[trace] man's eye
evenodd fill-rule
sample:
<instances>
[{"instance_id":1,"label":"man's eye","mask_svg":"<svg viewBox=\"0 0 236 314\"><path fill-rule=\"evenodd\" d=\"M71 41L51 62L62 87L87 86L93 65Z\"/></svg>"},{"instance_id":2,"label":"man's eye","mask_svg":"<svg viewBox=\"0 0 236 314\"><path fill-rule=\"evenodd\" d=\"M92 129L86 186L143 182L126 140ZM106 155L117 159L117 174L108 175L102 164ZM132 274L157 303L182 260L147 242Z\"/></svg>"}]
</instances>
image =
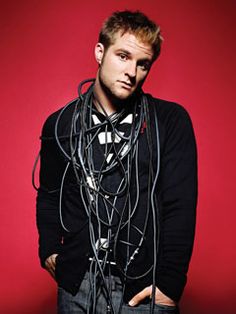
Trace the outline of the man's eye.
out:
<instances>
[{"instance_id":1,"label":"man's eye","mask_svg":"<svg viewBox=\"0 0 236 314\"><path fill-rule=\"evenodd\" d=\"M129 58L128 57L126 54L119 54L119 56L120 60L125 61Z\"/></svg>"},{"instance_id":2,"label":"man's eye","mask_svg":"<svg viewBox=\"0 0 236 314\"><path fill-rule=\"evenodd\" d=\"M150 68L150 64L144 63L140 63L139 66L143 71L148 71Z\"/></svg>"}]
</instances>

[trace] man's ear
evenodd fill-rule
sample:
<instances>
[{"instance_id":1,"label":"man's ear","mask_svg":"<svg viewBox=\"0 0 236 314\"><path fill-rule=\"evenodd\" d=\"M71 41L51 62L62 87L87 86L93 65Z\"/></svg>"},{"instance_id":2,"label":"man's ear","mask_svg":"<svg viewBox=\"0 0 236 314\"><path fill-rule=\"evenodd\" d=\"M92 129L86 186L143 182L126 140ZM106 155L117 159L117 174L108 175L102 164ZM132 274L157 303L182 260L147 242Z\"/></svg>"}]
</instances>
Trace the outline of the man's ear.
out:
<instances>
[{"instance_id":1,"label":"man's ear","mask_svg":"<svg viewBox=\"0 0 236 314\"><path fill-rule=\"evenodd\" d=\"M104 51L104 45L101 43L97 43L95 47L95 58L99 65L101 65L102 59L103 59Z\"/></svg>"}]
</instances>

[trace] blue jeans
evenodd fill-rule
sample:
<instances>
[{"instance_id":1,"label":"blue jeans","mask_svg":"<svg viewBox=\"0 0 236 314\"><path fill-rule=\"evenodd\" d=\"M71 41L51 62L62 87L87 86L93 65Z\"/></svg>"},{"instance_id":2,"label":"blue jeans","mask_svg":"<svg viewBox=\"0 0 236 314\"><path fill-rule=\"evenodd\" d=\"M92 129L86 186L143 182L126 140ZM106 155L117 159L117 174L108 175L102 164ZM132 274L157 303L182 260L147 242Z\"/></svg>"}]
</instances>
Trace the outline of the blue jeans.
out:
<instances>
[{"instance_id":1,"label":"blue jeans","mask_svg":"<svg viewBox=\"0 0 236 314\"><path fill-rule=\"evenodd\" d=\"M109 312L108 308L107 299L101 289L97 297L96 302L95 310L93 311L90 305L90 310L88 310L90 304L91 296L91 289L89 279L89 275L87 271L82 282L79 290L77 294L73 296L62 288L58 286L58 314L92 314L90 313L99 314L104 314L108 313L115 314L130 314L141 313L145 314L151 313L150 308L150 304L141 304L135 307L131 307L127 304L122 303L122 284L120 278L112 275L109 281L110 282L112 301L114 312ZM155 305L153 314L179 314L178 307L161 305Z\"/></svg>"}]
</instances>

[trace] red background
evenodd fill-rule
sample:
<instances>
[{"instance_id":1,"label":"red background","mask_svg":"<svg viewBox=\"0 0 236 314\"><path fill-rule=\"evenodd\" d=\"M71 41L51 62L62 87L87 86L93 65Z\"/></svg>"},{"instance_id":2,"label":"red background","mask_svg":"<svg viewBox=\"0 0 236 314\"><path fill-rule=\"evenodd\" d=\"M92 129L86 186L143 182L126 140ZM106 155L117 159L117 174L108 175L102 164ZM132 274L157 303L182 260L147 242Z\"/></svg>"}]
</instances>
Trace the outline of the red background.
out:
<instances>
[{"instance_id":1,"label":"red background","mask_svg":"<svg viewBox=\"0 0 236 314\"><path fill-rule=\"evenodd\" d=\"M130 1L116 0L85 1L73 0L52 0L44 1L30 0L12 1L0 1L1 45L0 55L1 87L1 187L0 270L0 312L5 314L52 314L56 312L56 286L47 273L40 268L37 253L37 233L35 223L35 193L31 186L31 170L35 156L39 148L39 137L42 124L47 115L75 97L78 83L83 79L94 76L97 68L93 55L93 50L102 21L113 11L119 9L140 9L161 24L165 40L161 57L154 66L145 85L145 90L158 97L179 102L186 107L192 118L198 143L199 163L199 195L197 229L194 251L189 272L189 279L181 304L183 314L234 313L236 307L235 268L236 252L234 231L236 214L233 200L236 193L233 178L235 174L235 149L233 145L235 141L235 70L236 6L234 0L203 0L199 1L181 0Z\"/></svg>"}]
</instances>

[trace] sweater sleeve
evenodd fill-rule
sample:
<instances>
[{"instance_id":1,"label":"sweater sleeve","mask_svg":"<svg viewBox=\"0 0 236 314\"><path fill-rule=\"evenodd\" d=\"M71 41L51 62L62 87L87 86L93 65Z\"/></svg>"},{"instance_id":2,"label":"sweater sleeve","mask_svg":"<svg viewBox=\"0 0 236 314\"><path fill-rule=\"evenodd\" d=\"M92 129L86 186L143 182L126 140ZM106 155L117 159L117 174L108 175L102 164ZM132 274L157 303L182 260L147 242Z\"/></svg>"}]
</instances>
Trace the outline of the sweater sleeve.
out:
<instances>
[{"instance_id":1,"label":"sweater sleeve","mask_svg":"<svg viewBox=\"0 0 236 314\"><path fill-rule=\"evenodd\" d=\"M55 120L51 115L45 123L43 127L41 139L42 141L40 155L40 185L37 196L36 203L36 218L39 237L39 255L42 267L44 267L45 259L52 254L60 252L62 236L62 233L59 215L59 197L60 181L63 173L64 163L55 141L54 130L54 122Z\"/></svg>"},{"instance_id":2,"label":"sweater sleeve","mask_svg":"<svg viewBox=\"0 0 236 314\"><path fill-rule=\"evenodd\" d=\"M160 191L159 198L161 218L160 247L160 251L156 276L156 283L159 289L165 294L177 302L180 298L186 283L186 276L192 252L195 229L196 203L197 201L197 158L195 138L191 121L188 114L185 109L178 105L174 105L173 108L166 118L163 145L161 156L160 178L158 186Z\"/></svg>"}]
</instances>

